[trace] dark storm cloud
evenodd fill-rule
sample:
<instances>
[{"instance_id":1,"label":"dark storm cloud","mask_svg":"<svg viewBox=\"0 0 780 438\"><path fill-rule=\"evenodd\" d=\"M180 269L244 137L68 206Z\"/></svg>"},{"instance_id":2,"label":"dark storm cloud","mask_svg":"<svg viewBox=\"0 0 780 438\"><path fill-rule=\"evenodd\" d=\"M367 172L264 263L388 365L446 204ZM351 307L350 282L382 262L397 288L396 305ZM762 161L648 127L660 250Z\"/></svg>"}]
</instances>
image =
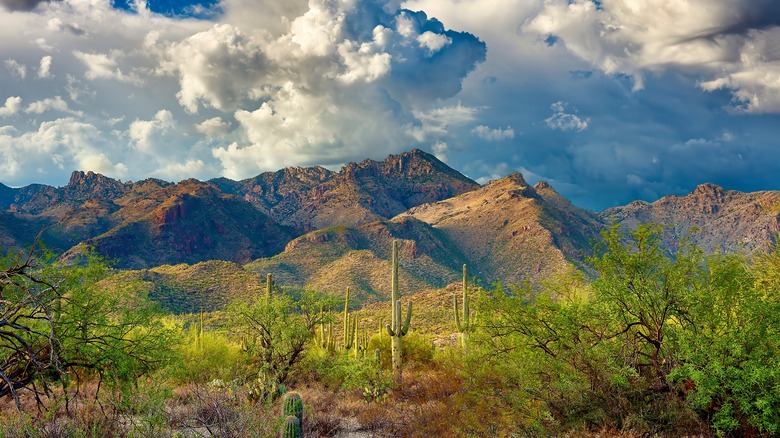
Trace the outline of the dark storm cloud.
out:
<instances>
[{"instance_id":1,"label":"dark storm cloud","mask_svg":"<svg viewBox=\"0 0 780 438\"><path fill-rule=\"evenodd\" d=\"M52 0L0 0L0 4L4 8L11 11L29 11L35 9L39 4L44 3L51 1ZM61 1L59 0L53 0L56 1Z\"/></svg>"}]
</instances>

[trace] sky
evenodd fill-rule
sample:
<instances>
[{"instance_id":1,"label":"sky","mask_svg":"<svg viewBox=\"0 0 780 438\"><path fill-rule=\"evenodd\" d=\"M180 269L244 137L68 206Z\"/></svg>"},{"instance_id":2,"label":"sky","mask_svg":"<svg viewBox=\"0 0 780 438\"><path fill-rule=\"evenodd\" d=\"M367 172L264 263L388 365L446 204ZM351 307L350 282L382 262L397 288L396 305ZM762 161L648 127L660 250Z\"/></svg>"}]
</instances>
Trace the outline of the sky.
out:
<instances>
[{"instance_id":1,"label":"sky","mask_svg":"<svg viewBox=\"0 0 780 438\"><path fill-rule=\"evenodd\" d=\"M126 181L155 177L171 181L224 177L241 179L291 166L320 165L337 171L343 164L421 148L480 183L520 171L531 184L543 179L578 206L596 211L640 199L652 201L669 194L684 195L706 181L740 191L780 190L780 3L775 0L193 0L0 0L0 182L15 187L36 183L64 186L73 170L93 171Z\"/></svg>"}]
</instances>

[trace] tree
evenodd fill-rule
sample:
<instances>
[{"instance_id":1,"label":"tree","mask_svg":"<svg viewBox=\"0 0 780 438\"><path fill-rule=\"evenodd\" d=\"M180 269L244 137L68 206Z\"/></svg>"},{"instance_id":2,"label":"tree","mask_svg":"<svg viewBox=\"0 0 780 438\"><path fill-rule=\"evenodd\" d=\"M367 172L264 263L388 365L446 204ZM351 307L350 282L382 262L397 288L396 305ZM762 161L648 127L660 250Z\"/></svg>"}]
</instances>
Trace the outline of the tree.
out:
<instances>
[{"instance_id":1,"label":"tree","mask_svg":"<svg viewBox=\"0 0 780 438\"><path fill-rule=\"evenodd\" d=\"M707 262L707 279L700 287L692 290L686 302L688 313L680 340L681 345L680 364L671 375L684 390L685 396L692 408L720 434L731 433L738 430L749 435L765 434L772 435L780 434L780 286L780 248L776 244L769 252L756 255L752 265L741 255L711 256Z\"/></svg>"},{"instance_id":2,"label":"tree","mask_svg":"<svg viewBox=\"0 0 780 438\"><path fill-rule=\"evenodd\" d=\"M619 342L620 360L650 380L655 390L668 390L667 374L679 362L674 339L689 313L685 306L687 295L701 283L704 274L702 252L685 238L679 241L676 251L672 254L666 252L661 245L662 228L655 224L645 224L628 233L625 244L617 225L602 232L603 240L596 246L596 255L589 260L600 275L593 283L594 305L609 323L600 334L603 342Z\"/></svg>"},{"instance_id":3,"label":"tree","mask_svg":"<svg viewBox=\"0 0 780 438\"><path fill-rule=\"evenodd\" d=\"M233 324L237 332L249 335L250 342L244 342L248 353L255 357L263 396L275 395L277 386L286 381L294 367L300 360L306 344L313 336L314 327L320 323L324 317L323 308L332 308L335 302L332 298L328 298L319 293L304 290L296 301L289 294L275 294L269 298L256 296L248 300L231 303L228 312L234 316Z\"/></svg>"},{"instance_id":4,"label":"tree","mask_svg":"<svg viewBox=\"0 0 780 438\"><path fill-rule=\"evenodd\" d=\"M0 259L0 396L11 395L21 411L18 390L29 389L37 395L41 392L48 393L51 380L64 372L59 356L60 346L55 327L56 310L55 305L60 299L59 289L55 283L36 273L41 261L47 258L38 248L34 248L25 253L12 254Z\"/></svg>"},{"instance_id":5,"label":"tree","mask_svg":"<svg viewBox=\"0 0 780 438\"><path fill-rule=\"evenodd\" d=\"M104 261L93 255L88 256L83 266L68 267L49 262L51 257L37 246L27 252L8 256L0 260L0 396L11 394L20 410L18 390L31 390L41 404L40 393L51 395L50 386L59 382L67 389L72 376L97 376L101 383L107 376L112 383L128 383L165 365L172 356L173 331L164 327L160 322L154 306L144 295L128 286L122 290L104 287L100 282L107 275L108 269Z\"/></svg>"}]
</instances>

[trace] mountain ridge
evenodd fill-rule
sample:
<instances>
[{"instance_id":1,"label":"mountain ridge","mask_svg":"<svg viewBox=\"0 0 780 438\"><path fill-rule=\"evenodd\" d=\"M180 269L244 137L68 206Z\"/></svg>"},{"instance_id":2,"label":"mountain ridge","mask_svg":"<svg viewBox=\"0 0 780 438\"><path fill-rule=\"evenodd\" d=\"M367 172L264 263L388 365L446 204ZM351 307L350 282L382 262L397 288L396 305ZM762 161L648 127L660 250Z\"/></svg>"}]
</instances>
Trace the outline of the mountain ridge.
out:
<instances>
[{"instance_id":1,"label":"mountain ridge","mask_svg":"<svg viewBox=\"0 0 780 438\"><path fill-rule=\"evenodd\" d=\"M272 272L285 284L341 293L346 286L353 286L361 300L384 300L390 240L402 242L402 282L408 290L437 288L458 280L461 264L468 263L470 272L482 282L538 282L575 268L589 270L585 261L604 227L614 223L627 230L649 221L665 225L664 245L671 249L694 229L702 230L691 237L707 251L757 251L769 244L780 230L780 191L742 193L705 182L686 195L669 195L651 203L639 201L598 212L579 209L544 180L530 186L520 172L480 185L424 151L412 150L379 161L369 160L346 164L338 173L321 167L291 167L239 181L221 178L204 181L190 179L174 183L152 178L123 182L92 172L74 171L66 186L54 187L36 184L16 189L0 184L0 245L4 251L28 246L43 228L42 240L66 260L77 261L90 247L116 261L117 268L145 269L160 265L193 264L215 259L241 264L254 273Z\"/></svg>"}]
</instances>

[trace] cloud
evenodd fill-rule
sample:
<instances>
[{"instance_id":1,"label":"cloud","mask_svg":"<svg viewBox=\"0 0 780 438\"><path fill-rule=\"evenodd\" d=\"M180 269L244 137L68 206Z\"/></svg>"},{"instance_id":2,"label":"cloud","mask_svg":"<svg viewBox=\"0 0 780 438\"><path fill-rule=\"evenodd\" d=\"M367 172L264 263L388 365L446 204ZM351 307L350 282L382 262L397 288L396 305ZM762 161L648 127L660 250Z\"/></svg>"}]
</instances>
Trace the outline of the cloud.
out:
<instances>
[{"instance_id":1,"label":"cloud","mask_svg":"<svg viewBox=\"0 0 780 438\"><path fill-rule=\"evenodd\" d=\"M46 24L46 28L50 31L56 33L66 32L76 36L82 36L86 34L86 31L82 27L77 24L71 23L64 23L59 17L55 17L48 20Z\"/></svg>"},{"instance_id":2,"label":"cloud","mask_svg":"<svg viewBox=\"0 0 780 438\"><path fill-rule=\"evenodd\" d=\"M92 171L106 175L110 175L116 178L123 177L128 174L128 169L126 165L122 163L113 164L111 160L102 153L96 153L94 154L85 155L78 160L78 169L84 171Z\"/></svg>"},{"instance_id":3,"label":"cloud","mask_svg":"<svg viewBox=\"0 0 780 438\"><path fill-rule=\"evenodd\" d=\"M203 161L190 159L183 163L170 163L156 170L154 173L168 179L175 180L179 180L189 178L199 174L207 167Z\"/></svg>"},{"instance_id":4,"label":"cloud","mask_svg":"<svg viewBox=\"0 0 780 438\"><path fill-rule=\"evenodd\" d=\"M431 150L436 157L443 162L447 162L447 156L448 146L444 141L439 141L432 145Z\"/></svg>"},{"instance_id":5,"label":"cloud","mask_svg":"<svg viewBox=\"0 0 780 438\"><path fill-rule=\"evenodd\" d=\"M231 123L222 119L221 117L213 117L195 125L196 131L208 137L218 137L223 136L228 133L231 127Z\"/></svg>"},{"instance_id":6,"label":"cloud","mask_svg":"<svg viewBox=\"0 0 780 438\"><path fill-rule=\"evenodd\" d=\"M14 129L0 128L0 172L6 181L12 183L23 178L29 178L30 172L42 175L58 171L69 172L80 167L82 161L93 155L98 154L97 144L101 143L101 137L97 128L90 124L78 121L72 118L61 118L51 121L42 122L37 129L33 131L20 133Z\"/></svg>"},{"instance_id":7,"label":"cloud","mask_svg":"<svg viewBox=\"0 0 780 438\"><path fill-rule=\"evenodd\" d=\"M429 57L430 56L437 52L447 45L452 44L452 39L442 34L435 33L430 31L427 31L417 37L417 40L421 47L427 49Z\"/></svg>"},{"instance_id":8,"label":"cloud","mask_svg":"<svg viewBox=\"0 0 780 438\"><path fill-rule=\"evenodd\" d=\"M570 114L565 112L568 105L560 101L551 104L551 108L555 113L544 121L552 129L557 129L563 131L582 131L588 128L590 120L587 118L583 119L574 113Z\"/></svg>"},{"instance_id":9,"label":"cloud","mask_svg":"<svg viewBox=\"0 0 780 438\"><path fill-rule=\"evenodd\" d=\"M143 82L139 77L131 73L129 75L122 72L118 65L117 58L118 54L111 55L103 53L86 53L75 49L72 54L79 60L87 66L87 70L84 75L85 78L90 80L103 79L112 79L137 85L141 85Z\"/></svg>"},{"instance_id":10,"label":"cloud","mask_svg":"<svg viewBox=\"0 0 780 438\"><path fill-rule=\"evenodd\" d=\"M52 56L47 55L41 58L39 68L37 75L38 78L48 78L52 76L50 71L52 60Z\"/></svg>"},{"instance_id":11,"label":"cloud","mask_svg":"<svg viewBox=\"0 0 780 438\"><path fill-rule=\"evenodd\" d=\"M0 4L6 9L10 11L29 11L35 9L39 4L44 3L51 1L52 0L0 0ZM59 1L61 0L54 0Z\"/></svg>"},{"instance_id":12,"label":"cloud","mask_svg":"<svg viewBox=\"0 0 780 438\"><path fill-rule=\"evenodd\" d=\"M509 139L513 139L515 134L513 129L510 126L505 129L499 128L492 129L487 126L483 125L479 125L472 129L471 132L474 135L485 140L490 141L499 141Z\"/></svg>"},{"instance_id":13,"label":"cloud","mask_svg":"<svg viewBox=\"0 0 780 438\"><path fill-rule=\"evenodd\" d=\"M217 24L209 30L197 33L180 42L169 44L164 53L165 58L160 72L178 75L180 89L176 95L183 108L190 113L197 113L200 105L224 111L238 110L245 96L260 93L256 86L263 77L264 59L259 43L236 27L226 24ZM155 44L154 40L146 44Z\"/></svg>"},{"instance_id":14,"label":"cloud","mask_svg":"<svg viewBox=\"0 0 780 438\"><path fill-rule=\"evenodd\" d=\"M9 58L4 61L7 70L14 76L20 79L25 79L27 72L27 67L23 64L21 64L15 60Z\"/></svg>"},{"instance_id":15,"label":"cloud","mask_svg":"<svg viewBox=\"0 0 780 438\"><path fill-rule=\"evenodd\" d=\"M780 6L773 0L752 0L721 2L712 2L708 0L651 0L636 2L626 0L598 3L588 0L546 0L538 14L529 21L525 29L541 36L553 36L572 53L610 75L626 74L632 78L634 91L643 89L646 75L675 70L705 77L701 84L703 90L729 89L734 95L738 110L751 113L780 112L780 101L777 97L780 77L780 51L776 50L776 42L780 36Z\"/></svg>"},{"instance_id":16,"label":"cloud","mask_svg":"<svg viewBox=\"0 0 780 438\"><path fill-rule=\"evenodd\" d=\"M80 116L84 114L82 112L70 109L68 103L63 100L61 96L56 96L53 98L48 98L31 103L25 110L25 113L32 114L40 114L52 110L70 114Z\"/></svg>"},{"instance_id":17,"label":"cloud","mask_svg":"<svg viewBox=\"0 0 780 438\"><path fill-rule=\"evenodd\" d=\"M141 153L157 156L163 153L162 148L161 136L171 132L176 125L176 123L171 112L163 109L158 111L152 120L136 120L131 123L128 129L128 135L134 148Z\"/></svg>"},{"instance_id":18,"label":"cloud","mask_svg":"<svg viewBox=\"0 0 780 438\"><path fill-rule=\"evenodd\" d=\"M0 109L0 116L4 117L12 115L18 113L21 108L22 98L17 96L13 96L7 98L4 105Z\"/></svg>"}]
</instances>

